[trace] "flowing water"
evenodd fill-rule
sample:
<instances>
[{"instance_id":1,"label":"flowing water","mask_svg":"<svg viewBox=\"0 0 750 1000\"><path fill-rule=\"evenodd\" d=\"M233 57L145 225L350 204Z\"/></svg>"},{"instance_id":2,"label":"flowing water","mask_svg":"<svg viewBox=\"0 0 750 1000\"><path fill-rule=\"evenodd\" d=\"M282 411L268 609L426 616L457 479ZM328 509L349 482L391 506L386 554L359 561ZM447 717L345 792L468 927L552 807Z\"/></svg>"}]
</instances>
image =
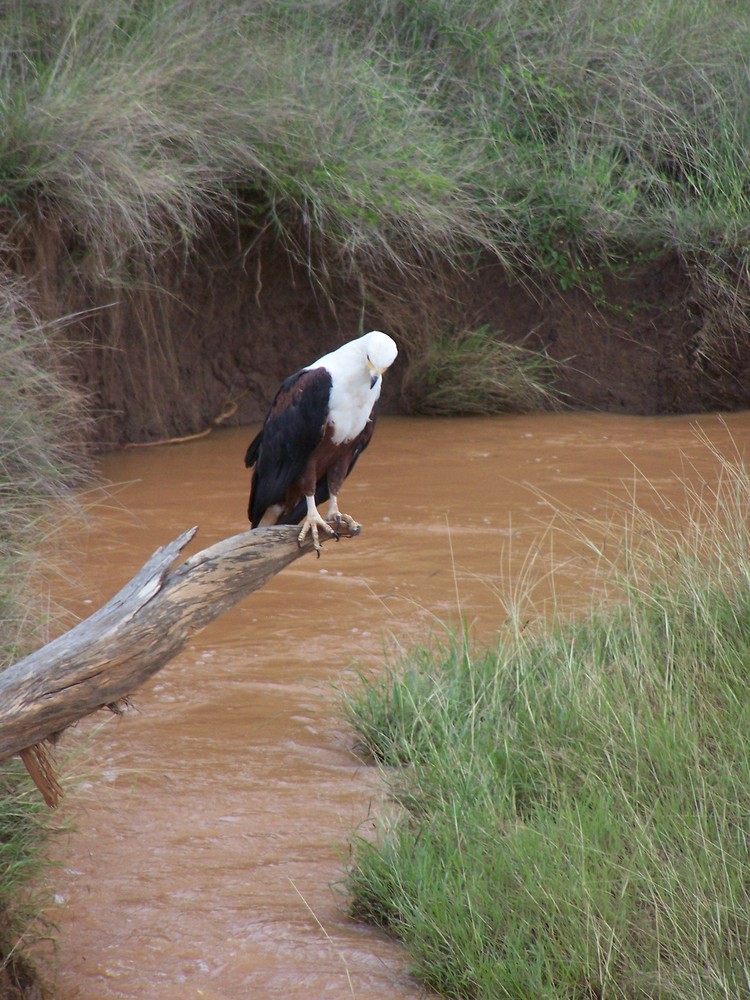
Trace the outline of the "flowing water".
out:
<instances>
[{"instance_id":1,"label":"flowing water","mask_svg":"<svg viewBox=\"0 0 750 1000\"><path fill-rule=\"evenodd\" d=\"M750 442L750 413L718 417L642 418L576 414L443 420L382 418L371 446L342 492L342 507L366 525L360 538L325 543L321 560L306 555L200 634L134 698L135 708L120 719L101 712L65 735L62 749L73 750L84 781L68 792L62 810L77 826L67 845L50 916L59 925L59 1000L243 1000L251 998L294 1000L412 1000L423 995L408 973L408 959L396 943L349 920L338 886L352 832L371 835L382 792L375 769L359 761L337 705L336 688L357 668L376 669L397 649L463 618L482 641L491 641L515 600L531 589L540 607L586 599L596 585L596 557L570 536L570 527L588 529L614 501L631 496L656 515L670 517L683 498L682 481L716 483L720 463L715 451L743 456ZM119 590L156 548L195 523L201 527L189 553L244 529L248 476L241 462L253 428L221 432L186 445L120 452L102 460L102 476L113 484L73 546L76 581L64 595L68 609L83 617ZM544 532L555 519L553 508L566 510L567 532Z\"/></svg>"}]
</instances>

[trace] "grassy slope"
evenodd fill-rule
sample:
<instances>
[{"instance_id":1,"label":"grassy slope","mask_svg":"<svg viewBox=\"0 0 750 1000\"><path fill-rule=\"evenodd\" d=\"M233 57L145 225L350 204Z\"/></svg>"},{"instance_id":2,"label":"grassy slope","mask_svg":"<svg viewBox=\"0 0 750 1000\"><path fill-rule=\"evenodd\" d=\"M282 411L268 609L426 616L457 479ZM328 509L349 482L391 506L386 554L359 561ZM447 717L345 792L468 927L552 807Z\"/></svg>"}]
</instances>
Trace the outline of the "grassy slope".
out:
<instances>
[{"instance_id":1,"label":"grassy slope","mask_svg":"<svg viewBox=\"0 0 750 1000\"><path fill-rule=\"evenodd\" d=\"M497 651L473 652L459 641L441 650L419 651L398 668L362 685L348 700L348 714L370 752L388 765L387 777L399 806L374 843L358 841L348 881L357 915L386 927L406 943L425 982L443 995L455 998L577 1000L581 998L704 1000L745 996L750 985L750 845L746 834L750 815L750 688L747 682L750 657L750 520L750 482L744 470L728 468L724 484L714 497L693 498L690 528L670 534L649 523L637 524L634 537L659 539L648 553L629 550L631 573L621 584L618 603L595 609L584 620L510 632Z\"/></svg>"},{"instance_id":2,"label":"grassy slope","mask_svg":"<svg viewBox=\"0 0 750 1000\"><path fill-rule=\"evenodd\" d=\"M168 248L189 240L214 214L248 215L274 230L316 274L357 273L370 294L376 294L379 270L444 260L469 269L477 251L496 253L513 270L601 291L600 274L666 252L680 255L721 334L745 332L743 285L750 222L745 155L750 133L745 71L750 53L750 25L745 6L694 0L638 0L624 8L613 0L550 4L527 0L431 0L417 4L352 0L240 0L222 6L179 0L38 1L6 5L0 19L6 41L0 85L0 199L24 229L31 211L40 209L65 235L73 271L97 282L131 283Z\"/></svg>"}]
</instances>

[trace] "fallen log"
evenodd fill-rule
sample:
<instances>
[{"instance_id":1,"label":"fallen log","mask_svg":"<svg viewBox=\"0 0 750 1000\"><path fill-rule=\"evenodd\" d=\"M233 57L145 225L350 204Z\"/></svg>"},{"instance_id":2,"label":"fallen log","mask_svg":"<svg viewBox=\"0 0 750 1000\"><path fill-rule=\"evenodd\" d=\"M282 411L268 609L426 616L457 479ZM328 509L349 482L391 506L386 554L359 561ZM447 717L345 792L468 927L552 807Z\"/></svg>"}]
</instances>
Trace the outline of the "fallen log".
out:
<instances>
[{"instance_id":1,"label":"fallen log","mask_svg":"<svg viewBox=\"0 0 750 1000\"><path fill-rule=\"evenodd\" d=\"M94 711L107 706L114 708L174 657L192 636L312 548L311 540L297 546L298 526L274 526L248 531L223 540L174 565L178 557L197 532L195 526L155 552L135 576L103 607L67 632L0 673L0 761L19 753L49 805L55 804L60 795L43 741L55 738L65 728Z\"/></svg>"}]
</instances>

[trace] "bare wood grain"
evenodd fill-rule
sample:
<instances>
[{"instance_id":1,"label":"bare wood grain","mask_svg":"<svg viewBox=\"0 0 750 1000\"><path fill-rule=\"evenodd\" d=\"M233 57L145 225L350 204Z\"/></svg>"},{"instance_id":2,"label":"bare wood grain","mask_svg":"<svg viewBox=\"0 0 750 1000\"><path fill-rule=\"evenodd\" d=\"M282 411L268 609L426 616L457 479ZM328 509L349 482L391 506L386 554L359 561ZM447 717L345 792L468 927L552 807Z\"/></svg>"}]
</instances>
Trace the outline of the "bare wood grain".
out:
<instances>
[{"instance_id":1,"label":"bare wood grain","mask_svg":"<svg viewBox=\"0 0 750 1000\"><path fill-rule=\"evenodd\" d=\"M254 591L302 555L312 550L311 542L297 546L298 526L272 526L232 536L188 557L179 566L174 564L198 529L193 527L156 551L134 577L104 606L65 634L0 673L0 760L15 755L49 737L96 710L124 698L169 662L197 632Z\"/></svg>"}]
</instances>

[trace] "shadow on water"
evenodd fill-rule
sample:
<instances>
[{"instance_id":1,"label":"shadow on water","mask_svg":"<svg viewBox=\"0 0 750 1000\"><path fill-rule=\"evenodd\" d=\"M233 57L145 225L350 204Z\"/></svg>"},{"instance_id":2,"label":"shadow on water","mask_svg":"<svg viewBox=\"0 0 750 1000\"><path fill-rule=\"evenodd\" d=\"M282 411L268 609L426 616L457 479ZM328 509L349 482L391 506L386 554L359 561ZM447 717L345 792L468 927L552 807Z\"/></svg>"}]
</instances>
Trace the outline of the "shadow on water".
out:
<instances>
[{"instance_id":1,"label":"shadow on water","mask_svg":"<svg viewBox=\"0 0 750 1000\"><path fill-rule=\"evenodd\" d=\"M479 640L492 641L506 614L506 593L534 587L537 602L573 602L592 592L596 568L592 555L568 537L538 539L553 518L548 500L583 525L598 519L611 499L628 496L641 476L655 487L638 492L638 501L659 516L680 500L683 477L717 479L719 461L695 434L696 426L726 454L750 443L750 415L655 418L570 414L452 420L382 419L371 447L342 491L342 507L366 525L360 538L325 545L321 560L305 557L206 629L135 697L136 710L119 719L101 713L64 737L64 747L89 746L88 777L62 806L77 825L57 880L53 919L60 925L59 990L60 1000L155 1000L277 998L288 1000L408 1000L424 995L408 974L408 960L396 944L346 918L345 902L335 893L351 831L369 832L380 793L377 775L352 754L352 739L338 715L334 687L352 666L378 668L387 649L407 645L445 622L468 621ZM190 552L244 529L248 475L241 462L252 429L224 431L187 445L124 452L102 460L102 476L116 485L111 498L97 506L71 557L79 584L62 598L71 611L83 617L110 597L158 547L194 523L201 527ZM551 583L551 563L561 567Z\"/></svg>"}]
</instances>

